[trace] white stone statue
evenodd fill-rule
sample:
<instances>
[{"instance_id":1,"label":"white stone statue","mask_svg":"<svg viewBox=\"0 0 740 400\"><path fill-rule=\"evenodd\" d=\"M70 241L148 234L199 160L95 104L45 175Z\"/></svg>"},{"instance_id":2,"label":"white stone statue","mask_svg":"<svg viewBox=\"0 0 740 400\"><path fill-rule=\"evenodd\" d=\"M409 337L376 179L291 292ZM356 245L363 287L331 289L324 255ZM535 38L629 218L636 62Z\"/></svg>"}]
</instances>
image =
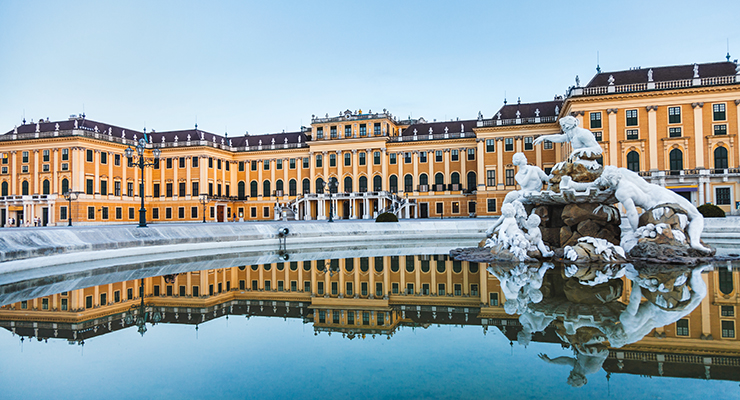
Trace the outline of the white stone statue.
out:
<instances>
[{"instance_id":1,"label":"white stone statue","mask_svg":"<svg viewBox=\"0 0 740 400\"><path fill-rule=\"evenodd\" d=\"M494 265L488 268L488 271L496 277L500 282L500 286L506 300L504 307L506 313L512 315L517 313L524 314L529 304L542 302L543 295L540 289L543 282L543 278L547 270L553 268L553 264L546 262L539 265L521 263L517 266L506 271L498 265ZM547 325L541 328L544 329Z\"/></svg>"},{"instance_id":2,"label":"white stone statue","mask_svg":"<svg viewBox=\"0 0 740 400\"><path fill-rule=\"evenodd\" d=\"M561 134L554 134L541 136L535 139L533 143L536 145L546 140L557 143L569 142L573 150L569 157L569 161L575 162L584 156L591 157L597 157L602 155L602 149L596 140L592 132L578 126L579 120L571 116L566 116L559 120L563 133Z\"/></svg>"},{"instance_id":3,"label":"white stone statue","mask_svg":"<svg viewBox=\"0 0 740 400\"><path fill-rule=\"evenodd\" d=\"M525 236L532 246L537 248L541 253L543 257L550 257L554 255L554 252L549 249L545 244L542 239L542 235L539 226L541 222L541 218L536 214L532 213L527 219L524 225L527 230Z\"/></svg>"},{"instance_id":4,"label":"white stone statue","mask_svg":"<svg viewBox=\"0 0 740 400\"><path fill-rule=\"evenodd\" d=\"M191 140L191 136L189 133L187 136L187 141L189 142Z\"/></svg>"},{"instance_id":5,"label":"white stone statue","mask_svg":"<svg viewBox=\"0 0 740 400\"><path fill-rule=\"evenodd\" d=\"M592 183L582 183L574 182L568 177L564 177L560 184L561 189L571 187L577 190L584 190L591 187L606 188L616 188L615 196L625 209L627 218L633 230L637 230L639 221L639 214L636 207L648 210L658 205L674 203L683 208L687 213L689 221L686 231L689 237L690 247L711 254L711 250L701 244L700 238L704 225L703 215L688 200L672 191L657 185L648 183L636 173L628 169L611 166L605 166L600 177Z\"/></svg>"}]
</instances>

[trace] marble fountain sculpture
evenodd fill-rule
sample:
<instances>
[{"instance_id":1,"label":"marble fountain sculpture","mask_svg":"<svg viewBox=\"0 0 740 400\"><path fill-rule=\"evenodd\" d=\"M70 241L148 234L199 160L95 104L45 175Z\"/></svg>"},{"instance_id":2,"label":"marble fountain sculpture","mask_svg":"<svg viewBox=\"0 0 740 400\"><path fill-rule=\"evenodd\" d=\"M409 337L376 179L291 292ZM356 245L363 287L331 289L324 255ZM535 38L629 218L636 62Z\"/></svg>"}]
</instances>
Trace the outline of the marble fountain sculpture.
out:
<instances>
[{"instance_id":1,"label":"marble fountain sculpture","mask_svg":"<svg viewBox=\"0 0 740 400\"><path fill-rule=\"evenodd\" d=\"M572 151L567 160L556 164L549 176L536 166L528 165L524 153L515 153L512 163L519 168L515 178L521 189L507 194L501 207L502 215L487 232L487 238L482 241L478 248L452 250L451 255L458 259L483 262L527 262L534 263L549 260L565 262L570 264L589 263L623 263L631 261L676 264L694 264L715 254L715 250L704 245L700 238L704 223L703 217L691 203L681 196L663 187L649 183L634 172L625 168L601 165L602 151L592 132L578 126L578 120L570 115L559 120L563 133L541 136L535 139L534 144L538 145L546 140L557 143L570 143ZM630 228L622 230L621 214L617 204L624 210Z\"/></svg>"}]
</instances>

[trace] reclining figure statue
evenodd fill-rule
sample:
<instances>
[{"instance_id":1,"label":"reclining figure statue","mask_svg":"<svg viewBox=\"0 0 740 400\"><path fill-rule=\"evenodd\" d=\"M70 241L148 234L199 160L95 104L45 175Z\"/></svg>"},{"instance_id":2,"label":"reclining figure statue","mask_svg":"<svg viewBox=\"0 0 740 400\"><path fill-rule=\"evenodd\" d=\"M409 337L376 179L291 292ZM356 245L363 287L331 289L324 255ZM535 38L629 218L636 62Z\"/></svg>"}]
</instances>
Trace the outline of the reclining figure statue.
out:
<instances>
[{"instance_id":1,"label":"reclining figure statue","mask_svg":"<svg viewBox=\"0 0 740 400\"><path fill-rule=\"evenodd\" d=\"M573 149L569 157L569 161L574 162L580 160L581 157L588 157L592 159L602 155L602 150L595 138L592 132L584 128L578 127L579 121L575 117L567 116L559 120L563 133L547 135L537 137L532 144L536 145L546 140L557 143L562 143L569 142Z\"/></svg>"}]
</instances>

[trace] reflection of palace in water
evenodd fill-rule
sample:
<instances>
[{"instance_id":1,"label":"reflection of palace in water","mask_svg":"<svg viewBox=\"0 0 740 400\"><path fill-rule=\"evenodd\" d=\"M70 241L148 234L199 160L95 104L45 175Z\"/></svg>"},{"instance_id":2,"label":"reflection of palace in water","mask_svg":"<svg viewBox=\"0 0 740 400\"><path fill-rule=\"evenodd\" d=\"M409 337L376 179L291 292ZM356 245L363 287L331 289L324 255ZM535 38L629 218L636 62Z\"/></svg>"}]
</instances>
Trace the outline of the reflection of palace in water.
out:
<instances>
[{"instance_id":1,"label":"reflection of palace in water","mask_svg":"<svg viewBox=\"0 0 740 400\"><path fill-rule=\"evenodd\" d=\"M514 345L523 330L519 317L504 312L506 287L481 264L455 261L446 256L390 256L290 262L206 270L99 285L4 305L0 309L0 326L24 338L35 338L40 341L56 338L81 343L94 337L141 324L140 304L144 304L147 322L197 325L216 318L231 315L301 318L304 323L312 323L315 333L334 332L351 339L378 335L390 337L401 327L427 327L431 325L480 325L485 332L491 327L497 327ZM740 343L736 336L739 272L723 265L701 275L708 293L689 314L666 326L655 327L641 340L618 348L610 347L602 368L609 372L736 380L740 377ZM557 343L569 347L557 330L557 324L552 324L545 329L532 335L531 341ZM630 280L621 277L618 301L628 303L631 292Z\"/></svg>"}]
</instances>

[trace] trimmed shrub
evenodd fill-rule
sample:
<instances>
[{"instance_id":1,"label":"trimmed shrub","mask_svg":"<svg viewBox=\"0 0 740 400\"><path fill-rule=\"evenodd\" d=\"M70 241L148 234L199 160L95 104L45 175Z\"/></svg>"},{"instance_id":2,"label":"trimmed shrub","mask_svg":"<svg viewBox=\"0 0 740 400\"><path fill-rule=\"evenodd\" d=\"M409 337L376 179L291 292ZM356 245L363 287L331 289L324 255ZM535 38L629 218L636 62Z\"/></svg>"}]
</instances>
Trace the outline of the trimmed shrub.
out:
<instances>
[{"instance_id":1,"label":"trimmed shrub","mask_svg":"<svg viewBox=\"0 0 740 400\"><path fill-rule=\"evenodd\" d=\"M394 214L389 212L386 212L381 214L377 217L375 222L398 222L398 218Z\"/></svg>"},{"instance_id":2,"label":"trimmed shrub","mask_svg":"<svg viewBox=\"0 0 740 400\"><path fill-rule=\"evenodd\" d=\"M702 205L697 208L700 213L706 218L721 218L725 217L725 212L719 207L715 205L710 203L705 203L707 204Z\"/></svg>"}]
</instances>

